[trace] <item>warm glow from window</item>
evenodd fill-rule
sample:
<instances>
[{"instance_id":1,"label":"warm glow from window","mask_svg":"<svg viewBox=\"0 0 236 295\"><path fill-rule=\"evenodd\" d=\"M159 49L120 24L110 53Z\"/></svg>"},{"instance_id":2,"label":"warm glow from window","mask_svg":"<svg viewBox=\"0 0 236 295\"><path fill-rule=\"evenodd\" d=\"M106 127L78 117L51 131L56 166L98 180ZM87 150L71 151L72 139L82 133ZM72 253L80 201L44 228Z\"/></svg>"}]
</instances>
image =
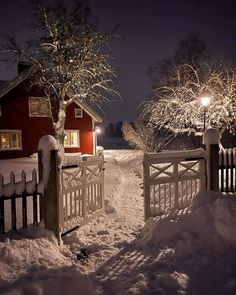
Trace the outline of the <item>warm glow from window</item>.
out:
<instances>
[{"instance_id":1,"label":"warm glow from window","mask_svg":"<svg viewBox=\"0 0 236 295\"><path fill-rule=\"evenodd\" d=\"M4 130L0 130L0 150L16 150L21 149L22 145L21 140L21 132L19 131Z\"/></svg>"},{"instance_id":2,"label":"warm glow from window","mask_svg":"<svg viewBox=\"0 0 236 295\"><path fill-rule=\"evenodd\" d=\"M201 101L201 105L204 106L204 107L209 105L210 101L210 97L206 96L205 97L201 97L200 99Z\"/></svg>"},{"instance_id":3,"label":"warm glow from window","mask_svg":"<svg viewBox=\"0 0 236 295\"><path fill-rule=\"evenodd\" d=\"M66 131L66 135L64 141L64 146L67 147L79 147L79 131Z\"/></svg>"}]
</instances>

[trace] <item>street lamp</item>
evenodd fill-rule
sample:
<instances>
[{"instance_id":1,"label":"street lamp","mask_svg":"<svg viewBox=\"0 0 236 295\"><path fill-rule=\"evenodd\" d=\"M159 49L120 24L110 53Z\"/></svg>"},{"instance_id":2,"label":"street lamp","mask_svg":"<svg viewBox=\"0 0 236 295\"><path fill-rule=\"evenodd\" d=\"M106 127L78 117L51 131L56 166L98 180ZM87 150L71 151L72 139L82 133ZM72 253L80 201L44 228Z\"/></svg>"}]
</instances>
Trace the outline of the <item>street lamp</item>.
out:
<instances>
[{"instance_id":1,"label":"street lamp","mask_svg":"<svg viewBox=\"0 0 236 295\"><path fill-rule=\"evenodd\" d=\"M206 127L206 108L209 104L211 99L209 96L204 96L200 98L201 104L203 106L204 112L204 118L203 131L205 131Z\"/></svg>"},{"instance_id":2,"label":"street lamp","mask_svg":"<svg viewBox=\"0 0 236 295\"><path fill-rule=\"evenodd\" d=\"M102 133L101 132L101 128L98 126L97 125L94 129L95 133L95 156L97 153L97 138L98 134Z\"/></svg>"}]
</instances>

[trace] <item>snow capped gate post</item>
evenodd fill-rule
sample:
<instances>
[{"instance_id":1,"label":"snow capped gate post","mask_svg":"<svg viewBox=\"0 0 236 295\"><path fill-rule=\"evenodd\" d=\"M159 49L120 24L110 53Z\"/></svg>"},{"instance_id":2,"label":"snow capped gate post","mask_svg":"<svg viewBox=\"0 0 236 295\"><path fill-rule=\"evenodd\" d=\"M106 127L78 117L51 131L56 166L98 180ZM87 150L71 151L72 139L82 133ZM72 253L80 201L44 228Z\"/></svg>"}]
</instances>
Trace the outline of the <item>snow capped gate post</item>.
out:
<instances>
[{"instance_id":1,"label":"snow capped gate post","mask_svg":"<svg viewBox=\"0 0 236 295\"><path fill-rule=\"evenodd\" d=\"M219 147L220 135L218 130L214 128L210 128L205 131L203 140L205 141L203 142L206 147L207 157L207 190L210 191L219 191Z\"/></svg>"},{"instance_id":2,"label":"snow capped gate post","mask_svg":"<svg viewBox=\"0 0 236 295\"><path fill-rule=\"evenodd\" d=\"M40 201L40 220L43 220L45 224L45 228L54 231L54 232L60 242L60 229L63 224L63 212L62 203L59 197L59 162L58 149L56 140L53 136L49 135L44 135L40 140L38 146L38 152L39 158L38 162L39 168L39 183L38 188L43 195Z\"/></svg>"},{"instance_id":3,"label":"snow capped gate post","mask_svg":"<svg viewBox=\"0 0 236 295\"><path fill-rule=\"evenodd\" d=\"M145 222L150 216L151 218L150 199L150 182L149 184L150 176L150 163L149 158L147 153L144 154L143 167L144 187L144 214Z\"/></svg>"}]
</instances>

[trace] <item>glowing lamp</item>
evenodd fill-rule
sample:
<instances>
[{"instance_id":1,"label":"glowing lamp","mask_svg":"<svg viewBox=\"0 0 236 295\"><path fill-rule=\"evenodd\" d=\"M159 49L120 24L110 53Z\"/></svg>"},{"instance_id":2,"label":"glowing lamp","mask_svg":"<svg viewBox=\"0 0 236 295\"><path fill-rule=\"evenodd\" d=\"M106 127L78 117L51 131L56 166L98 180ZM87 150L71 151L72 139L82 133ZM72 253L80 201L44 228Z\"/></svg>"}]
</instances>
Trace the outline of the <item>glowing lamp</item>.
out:
<instances>
[{"instance_id":1,"label":"glowing lamp","mask_svg":"<svg viewBox=\"0 0 236 295\"><path fill-rule=\"evenodd\" d=\"M101 132L101 128L97 126L95 128L95 132L98 134L102 133Z\"/></svg>"},{"instance_id":2,"label":"glowing lamp","mask_svg":"<svg viewBox=\"0 0 236 295\"><path fill-rule=\"evenodd\" d=\"M203 127L203 131L207 130L206 129L206 108L209 104L211 99L209 96L202 96L200 99L201 104L204 108L204 116Z\"/></svg>"},{"instance_id":3,"label":"glowing lamp","mask_svg":"<svg viewBox=\"0 0 236 295\"><path fill-rule=\"evenodd\" d=\"M209 105L210 101L211 98L207 96L202 97L200 98L201 104L201 105L205 107Z\"/></svg>"}]
</instances>

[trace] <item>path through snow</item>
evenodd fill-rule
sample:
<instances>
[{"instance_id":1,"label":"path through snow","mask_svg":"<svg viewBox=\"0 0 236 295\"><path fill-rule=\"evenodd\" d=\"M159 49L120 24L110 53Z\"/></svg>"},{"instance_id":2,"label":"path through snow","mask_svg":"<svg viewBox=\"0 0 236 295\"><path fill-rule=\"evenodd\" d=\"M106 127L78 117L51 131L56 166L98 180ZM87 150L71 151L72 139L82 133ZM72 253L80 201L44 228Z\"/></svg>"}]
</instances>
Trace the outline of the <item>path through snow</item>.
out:
<instances>
[{"instance_id":1,"label":"path through snow","mask_svg":"<svg viewBox=\"0 0 236 295\"><path fill-rule=\"evenodd\" d=\"M130 252L130 245L136 238L144 224L144 209L142 193L140 186L142 181L138 172L140 172L142 157L139 152L130 153L130 151L119 153L119 151L105 151L106 168L105 173L105 208L106 213L93 222L68 236L65 240L66 243L70 244L71 250L76 253L79 246L86 247L89 253L89 258L85 265L80 266L81 271L91 274L92 280L103 289L110 289L99 291L111 293L115 286L113 274L114 270L118 274L120 267L119 263L123 263L125 257L120 257ZM113 259L117 259L118 256L120 260L113 263ZM131 268L130 263L134 263L134 258L132 258L129 264Z\"/></svg>"},{"instance_id":2,"label":"path through snow","mask_svg":"<svg viewBox=\"0 0 236 295\"><path fill-rule=\"evenodd\" d=\"M46 246L47 249L52 249L55 253L50 256L51 260L45 255L46 267L44 274L41 270L41 261L44 262L43 258L37 259L41 254L44 255L40 245L45 243L44 232L41 239L35 241L33 232L29 234L29 241L25 231L22 232L26 239L9 242L3 242L0 248L1 258L3 263L1 268L4 272L2 283L0 281L0 290L5 294L18 290L15 294L30 294L31 290L33 294L53 294L51 286L59 283L63 277L69 276L74 278L73 287L77 290L76 279L82 288L80 272L90 276L94 285L103 293L113 294L112 290L117 287L116 293L119 289L119 284L113 284L114 278L112 274L113 271L117 272L119 267L119 263L125 261L119 256L123 253L129 253L129 246L136 238L144 224L143 203L142 190L140 187L141 179L134 170L140 171L142 156L140 152L120 151L105 151L105 213L94 221L67 236L64 240L64 245L58 248L56 244L46 241L50 246ZM89 254L89 259L82 261L76 260L76 256L80 251L81 247L85 247ZM14 274L15 284L11 283L13 274L8 266L8 259L3 257L13 256L11 258L15 266ZM23 250L22 245L26 245L26 252L18 255L12 249L16 247ZM27 249L31 244L35 244L34 254L29 255ZM56 264L59 270L51 276L50 275ZM8 175L8 170L11 169L16 160L12 165L8 163L9 168L4 170ZM113 263L113 257L119 257L120 260ZM60 293L59 288L62 292L62 286L53 290ZM54 261L56 254L62 260ZM27 280L31 281L27 288L28 288L26 293L26 285ZM86 287L87 294L92 294L88 287ZM35 265L34 270L31 268L31 264ZM89 283L84 276L84 280L88 285ZM9 253L4 250L9 248ZM70 291L68 294L76 294ZM32 241L30 237L32 234ZM72 267L70 271L70 264Z\"/></svg>"}]
</instances>

